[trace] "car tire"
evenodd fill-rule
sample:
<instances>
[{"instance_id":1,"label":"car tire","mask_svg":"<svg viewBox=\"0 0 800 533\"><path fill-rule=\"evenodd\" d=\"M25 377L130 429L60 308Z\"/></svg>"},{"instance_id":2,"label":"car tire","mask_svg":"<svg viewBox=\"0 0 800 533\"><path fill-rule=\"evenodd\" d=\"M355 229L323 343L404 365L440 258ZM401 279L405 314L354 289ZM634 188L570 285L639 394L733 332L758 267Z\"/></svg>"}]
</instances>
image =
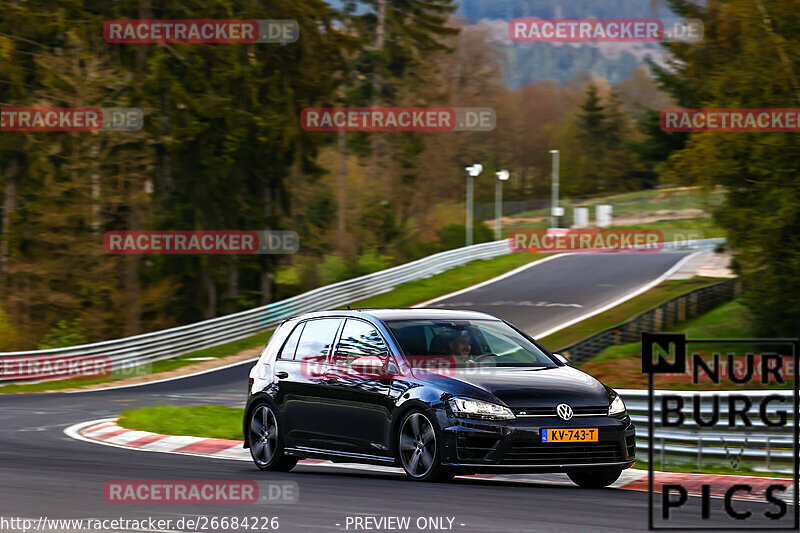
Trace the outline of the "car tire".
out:
<instances>
[{"instance_id":1,"label":"car tire","mask_svg":"<svg viewBox=\"0 0 800 533\"><path fill-rule=\"evenodd\" d=\"M606 487L614 483L620 476L622 471L619 469L614 469L610 470L591 471L577 472L569 472L568 475L573 482L582 488L593 489L597 489Z\"/></svg>"},{"instance_id":2,"label":"car tire","mask_svg":"<svg viewBox=\"0 0 800 533\"><path fill-rule=\"evenodd\" d=\"M407 476L414 481L445 482L452 480L454 476L453 470L443 466L440 460L440 444L441 440L438 429L432 419L421 410L415 409L406 414L399 426L396 437L396 443L397 457Z\"/></svg>"},{"instance_id":3,"label":"car tire","mask_svg":"<svg viewBox=\"0 0 800 533\"><path fill-rule=\"evenodd\" d=\"M254 462L259 469L269 471L289 472L297 463L297 458L287 456L284 452L283 437L279 426L275 408L265 401L257 404L250 410L248 424L250 452Z\"/></svg>"}]
</instances>

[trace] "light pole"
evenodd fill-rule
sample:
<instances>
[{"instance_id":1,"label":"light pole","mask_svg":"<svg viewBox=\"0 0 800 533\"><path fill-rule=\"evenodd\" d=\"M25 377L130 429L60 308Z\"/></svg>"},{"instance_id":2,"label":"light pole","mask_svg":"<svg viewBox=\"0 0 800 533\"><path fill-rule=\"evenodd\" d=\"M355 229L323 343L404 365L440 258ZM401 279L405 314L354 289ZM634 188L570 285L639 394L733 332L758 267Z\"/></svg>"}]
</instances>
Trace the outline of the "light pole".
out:
<instances>
[{"instance_id":1,"label":"light pole","mask_svg":"<svg viewBox=\"0 0 800 533\"><path fill-rule=\"evenodd\" d=\"M552 157L552 198L551 203L552 225L553 229L558 227L558 216L560 216L560 210L558 205L559 189L559 150L550 150Z\"/></svg>"},{"instance_id":2,"label":"light pole","mask_svg":"<svg viewBox=\"0 0 800 533\"><path fill-rule=\"evenodd\" d=\"M473 184L474 178L478 176L483 170L483 166L477 163L466 168L468 174L467 179L466 217L466 246L469 246L473 244Z\"/></svg>"},{"instance_id":3,"label":"light pole","mask_svg":"<svg viewBox=\"0 0 800 533\"><path fill-rule=\"evenodd\" d=\"M502 170L496 173L498 179L496 183L495 208L495 240L501 240L502 223L501 221L502 215L502 183L510 178L509 172L506 170Z\"/></svg>"}]
</instances>

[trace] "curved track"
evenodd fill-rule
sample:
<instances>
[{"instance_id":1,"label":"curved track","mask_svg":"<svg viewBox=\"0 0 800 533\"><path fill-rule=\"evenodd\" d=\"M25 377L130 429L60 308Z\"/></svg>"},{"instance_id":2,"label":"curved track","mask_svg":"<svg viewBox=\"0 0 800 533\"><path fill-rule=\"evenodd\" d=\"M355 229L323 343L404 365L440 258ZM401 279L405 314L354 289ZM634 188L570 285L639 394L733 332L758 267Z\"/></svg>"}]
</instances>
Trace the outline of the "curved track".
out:
<instances>
[{"instance_id":1,"label":"curved track","mask_svg":"<svg viewBox=\"0 0 800 533\"><path fill-rule=\"evenodd\" d=\"M365 469L331 468L300 464L294 471L284 474L260 472L250 463L128 450L73 440L63 433L63 428L81 421L114 416L126 408L157 403L242 405L249 362L222 370L188 378L130 388L71 394L0 395L0 517L53 518L172 518L204 516L278 516L281 531L345 531L347 516L412 516L412 531L417 517L442 516L454 518L452 531L641 531L647 529L647 493L617 490L583 490L567 486L525 485L460 477L451 484L424 484L407 481L400 475L371 472ZM601 306L660 276L687 254L587 254L568 256L534 266L497 282L444 300L435 305L481 309L512 320L528 330L540 331ZM298 503L268 506L204 505L110 505L103 500L103 485L110 480L293 480L300 486ZM731 525L715 508L707 525ZM582 306L533 306L516 303L524 301L578 304ZM695 516L699 516L699 499L689 498ZM759 505L749 504L755 513Z\"/></svg>"}]
</instances>

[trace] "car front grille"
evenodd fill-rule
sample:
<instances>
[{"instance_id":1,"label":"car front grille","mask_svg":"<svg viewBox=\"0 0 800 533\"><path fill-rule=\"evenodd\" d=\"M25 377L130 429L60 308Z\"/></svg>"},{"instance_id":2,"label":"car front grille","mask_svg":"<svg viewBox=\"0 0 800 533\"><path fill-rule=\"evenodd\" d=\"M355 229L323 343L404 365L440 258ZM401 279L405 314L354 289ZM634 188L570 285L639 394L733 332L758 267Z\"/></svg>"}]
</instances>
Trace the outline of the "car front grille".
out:
<instances>
[{"instance_id":1,"label":"car front grille","mask_svg":"<svg viewBox=\"0 0 800 533\"><path fill-rule=\"evenodd\" d=\"M534 407L528 408L522 407L512 409L512 412L517 416L525 417L526 416L549 417L549 416L556 417L556 407ZM594 407L573 407L573 416L608 416L608 406L596 406Z\"/></svg>"},{"instance_id":2,"label":"car front grille","mask_svg":"<svg viewBox=\"0 0 800 533\"><path fill-rule=\"evenodd\" d=\"M503 458L503 463L508 464L531 465L589 464L599 463L620 462L624 460L620 444L616 442L576 443L544 443L533 441L519 441L513 443Z\"/></svg>"}]
</instances>

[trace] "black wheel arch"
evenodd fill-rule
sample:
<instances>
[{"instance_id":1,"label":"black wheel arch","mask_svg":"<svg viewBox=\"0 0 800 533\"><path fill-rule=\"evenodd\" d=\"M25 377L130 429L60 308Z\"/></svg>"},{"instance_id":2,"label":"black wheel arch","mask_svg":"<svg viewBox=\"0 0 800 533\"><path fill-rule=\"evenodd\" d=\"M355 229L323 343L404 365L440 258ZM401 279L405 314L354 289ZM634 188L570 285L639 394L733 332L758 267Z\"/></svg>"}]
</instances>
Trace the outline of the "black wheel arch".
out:
<instances>
[{"instance_id":1,"label":"black wheel arch","mask_svg":"<svg viewBox=\"0 0 800 533\"><path fill-rule=\"evenodd\" d=\"M399 457L397 447L397 438L400 428L401 423L411 411L421 411L429 417L434 425L435 429L440 427L433 411L438 408L443 408L443 406L430 405L420 400L414 399L404 403L398 408L393 417L390 429L390 444L389 449L392 456L399 462Z\"/></svg>"},{"instance_id":2,"label":"black wheel arch","mask_svg":"<svg viewBox=\"0 0 800 533\"><path fill-rule=\"evenodd\" d=\"M243 439L243 448L250 448L249 437L249 421L251 413L257 406L265 403L274 408L274 401L272 397L263 392L259 392L250 397L247 402L244 413L242 425ZM279 415L275 412L276 417Z\"/></svg>"}]
</instances>

